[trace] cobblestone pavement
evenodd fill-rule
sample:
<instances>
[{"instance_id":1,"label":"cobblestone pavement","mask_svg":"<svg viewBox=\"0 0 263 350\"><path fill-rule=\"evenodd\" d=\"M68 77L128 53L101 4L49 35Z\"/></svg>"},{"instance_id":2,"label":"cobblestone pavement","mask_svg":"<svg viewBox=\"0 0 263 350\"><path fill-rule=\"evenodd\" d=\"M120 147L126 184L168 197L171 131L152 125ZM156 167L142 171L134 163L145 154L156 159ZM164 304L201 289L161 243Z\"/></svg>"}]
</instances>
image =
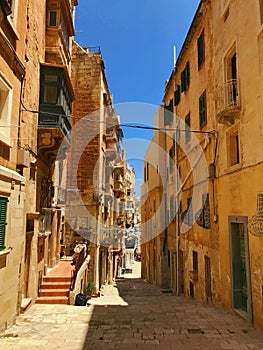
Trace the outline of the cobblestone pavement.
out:
<instances>
[{"instance_id":1,"label":"cobblestone pavement","mask_svg":"<svg viewBox=\"0 0 263 350\"><path fill-rule=\"evenodd\" d=\"M116 284L105 287L101 298L92 298L89 306L49 305L34 305L23 315L19 316L16 325L8 329L4 337L0 337L0 350L62 349L67 350L120 349L128 350L141 349L190 349L210 350L225 349L233 350L254 349L263 349L263 333L252 328L241 318L235 314L167 293L162 293L159 289L140 279L123 278L117 281Z\"/></svg>"}]
</instances>

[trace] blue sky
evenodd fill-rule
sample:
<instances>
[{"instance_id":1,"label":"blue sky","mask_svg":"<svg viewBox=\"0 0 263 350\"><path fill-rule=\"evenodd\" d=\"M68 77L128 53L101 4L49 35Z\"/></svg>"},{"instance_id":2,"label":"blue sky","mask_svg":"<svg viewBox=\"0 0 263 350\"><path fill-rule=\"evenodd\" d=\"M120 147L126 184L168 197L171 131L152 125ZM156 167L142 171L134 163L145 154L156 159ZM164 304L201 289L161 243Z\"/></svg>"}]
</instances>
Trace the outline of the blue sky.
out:
<instances>
[{"instance_id":1,"label":"blue sky","mask_svg":"<svg viewBox=\"0 0 263 350\"><path fill-rule=\"evenodd\" d=\"M79 0L79 4L76 10L76 35L75 40L82 46L100 46L105 65L105 70L110 90L113 95L113 103L117 105L122 103L133 102L156 105L162 104L165 82L170 76L173 66L173 46L175 46L178 55L200 0L135 0L131 1L123 0ZM149 139L151 134L140 130L132 130L123 128L125 139L135 138L140 139ZM127 159L135 167L137 181L137 192L142 174L141 163L140 159L131 158L127 148ZM130 122L140 122L138 115L133 121L132 116ZM142 114L141 123L146 123ZM149 123L153 125L153 120Z\"/></svg>"}]
</instances>

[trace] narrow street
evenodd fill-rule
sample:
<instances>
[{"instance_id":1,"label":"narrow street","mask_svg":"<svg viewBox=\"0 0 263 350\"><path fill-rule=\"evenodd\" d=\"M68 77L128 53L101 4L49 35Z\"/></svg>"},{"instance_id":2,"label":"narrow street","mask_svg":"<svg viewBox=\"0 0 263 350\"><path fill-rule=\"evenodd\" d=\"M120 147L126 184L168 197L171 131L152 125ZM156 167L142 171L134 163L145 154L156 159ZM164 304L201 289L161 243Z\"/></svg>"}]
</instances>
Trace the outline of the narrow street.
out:
<instances>
[{"instance_id":1,"label":"narrow street","mask_svg":"<svg viewBox=\"0 0 263 350\"><path fill-rule=\"evenodd\" d=\"M127 274L117 280L114 285L108 285L103 289L101 297L91 299L87 307L63 305L34 305L24 314L19 316L16 325L10 328L0 340L0 350L61 349L65 350L122 349L203 349L234 349L238 350L249 349L263 349L263 333L252 328L236 314L209 306L168 293L162 293L161 290L151 285L146 281L139 278L131 278L138 275L136 270L134 274ZM135 270L140 266L136 263Z\"/></svg>"}]
</instances>

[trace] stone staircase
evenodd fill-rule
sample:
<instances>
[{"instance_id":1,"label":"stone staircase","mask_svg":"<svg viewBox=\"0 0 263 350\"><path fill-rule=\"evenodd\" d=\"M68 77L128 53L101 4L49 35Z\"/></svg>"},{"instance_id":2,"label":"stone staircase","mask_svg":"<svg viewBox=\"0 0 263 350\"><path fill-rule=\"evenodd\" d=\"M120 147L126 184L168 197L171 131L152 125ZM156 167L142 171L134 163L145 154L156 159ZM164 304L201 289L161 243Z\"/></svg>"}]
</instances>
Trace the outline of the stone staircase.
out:
<instances>
[{"instance_id":1,"label":"stone staircase","mask_svg":"<svg viewBox=\"0 0 263 350\"><path fill-rule=\"evenodd\" d=\"M69 304L69 297L71 281L71 277L59 276L44 276L42 282L39 296L36 300L37 305L38 304Z\"/></svg>"}]
</instances>

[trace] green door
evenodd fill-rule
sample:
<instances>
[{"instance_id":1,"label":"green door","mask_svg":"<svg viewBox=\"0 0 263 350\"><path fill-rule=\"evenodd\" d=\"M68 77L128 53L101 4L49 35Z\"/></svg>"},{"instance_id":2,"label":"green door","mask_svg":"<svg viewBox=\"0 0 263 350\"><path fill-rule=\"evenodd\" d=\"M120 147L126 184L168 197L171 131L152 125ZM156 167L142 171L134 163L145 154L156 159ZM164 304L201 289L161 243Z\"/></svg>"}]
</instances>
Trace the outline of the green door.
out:
<instances>
[{"instance_id":1,"label":"green door","mask_svg":"<svg viewBox=\"0 0 263 350\"><path fill-rule=\"evenodd\" d=\"M232 253L232 281L233 303L233 307L237 309L242 309L247 312L247 298L248 300L247 284L246 251L245 246L244 223L231 223L231 227Z\"/></svg>"}]
</instances>

